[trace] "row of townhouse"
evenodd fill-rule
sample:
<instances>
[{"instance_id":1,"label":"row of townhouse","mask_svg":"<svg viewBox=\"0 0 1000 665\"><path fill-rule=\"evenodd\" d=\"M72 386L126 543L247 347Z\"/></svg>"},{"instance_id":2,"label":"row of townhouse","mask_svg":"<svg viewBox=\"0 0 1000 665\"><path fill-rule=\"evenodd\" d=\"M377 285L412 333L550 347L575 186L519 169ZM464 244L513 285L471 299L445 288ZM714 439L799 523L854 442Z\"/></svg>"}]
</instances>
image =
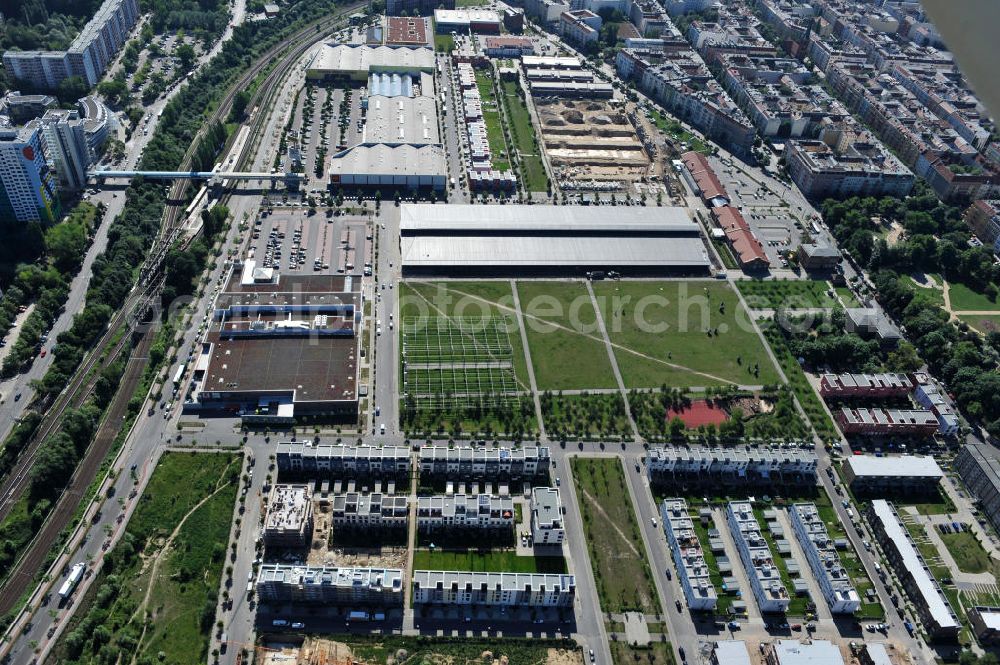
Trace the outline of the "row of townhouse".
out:
<instances>
[{"instance_id":1,"label":"row of townhouse","mask_svg":"<svg viewBox=\"0 0 1000 665\"><path fill-rule=\"evenodd\" d=\"M809 484L815 481L817 458L815 451L801 448L758 448L743 446L720 448L697 446L665 446L648 449L646 460L647 472L652 483L691 482L728 485L736 484L749 485L760 483Z\"/></svg>"},{"instance_id":2,"label":"row of townhouse","mask_svg":"<svg viewBox=\"0 0 1000 665\"><path fill-rule=\"evenodd\" d=\"M841 430L845 435L930 437L937 433L939 425L936 415L930 410L910 408L906 409L894 408L855 408L843 407L835 412L835 418Z\"/></svg>"},{"instance_id":3,"label":"row of townhouse","mask_svg":"<svg viewBox=\"0 0 1000 665\"><path fill-rule=\"evenodd\" d=\"M420 532L428 534L459 531L512 532L515 524L515 511L512 497L486 494L450 494L417 497L417 525Z\"/></svg>"},{"instance_id":4,"label":"row of townhouse","mask_svg":"<svg viewBox=\"0 0 1000 665\"><path fill-rule=\"evenodd\" d=\"M256 593L262 603L272 604L285 603L324 605L367 606L402 606L404 593L403 580L403 571L398 569L335 567L319 567L270 563L262 565L257 575Z\"/></svg>"},{"instance_id":5,"label":"row of townhouse","mask_svg":"<svg viewBox=\"0 0 1000 665\"><path fill-rule=\"evenodd\" d=\"M908 396L914 389L914 383L910 376L904 373L825 373L820 376L819 387L820 395L826 398L899 398Z\"/></svg>"},{"instance_id":6,"label":"row of townhouse","mask_svg":"<svg viewBox=\"0 0 1000 665\"><path fill-rule=\"evenodd\" d=\"M572 607L575 599L576 586L574 576L565 574L415 570L413 574L413 604L418 605L480 605L499 606Z\"/></svg>"},{"instance_id":7,"label":"row of townhouse","mask_svg":"<svg viewBox=\"0 0 1000 665\"><path fill-rule=\"evenodd\" d=\"M959 417L938 383L925 373L919 372L912 375L896 373L855 374L851 373L837 374L827 373L820 376L819 392L826 399L836 398L899 399L911 396L916 403L929 410L937 422L937 433L950 437L958 433L960 426ZM878 433L877 428L883 428L886 433L897 427L893 419L883 424L876 415L870 424L854 424L854 428L876 428L866 433ZM858 418L863 422L863 415Z\"/></svg>"},{"instance_id":8,"label":"row of townhouse","mask_svg":"<svg viewBox=\"0 0 1000 665\"><path fill-rule=\"evenodd\" d=\"M685 500L681 498L669 498L664 500L661 506L661 516L663 528L678 572L678 580L682 587L687 605L691 610L714 611L718 600L717 591L711 581L708 567Z\"/></svg>"},{"instance_id":9,"label":"row of townhouse","mask_svg":"<svg viewBox=\"0 0 1000 665\"><path fill-rule=\"evenodd\" d=\"M851 614L861 608L861 599L841 561L833 542L815 505L811 503L799 503L793 505L790 510L791 523L809 564L832 614Z\"/></svg>"},{"instance_id":10,"label":"row of townhouse","mask_svg":"<svg viewBox=\"0 0 1000 665\"><path fill-rule=\"evenodd\" d=\"M407 497L374 493L349 492L349 493L332 496L331 507L332 522L335 527L353 530L388 529L405 529L409 514Z\"/></svg>"},{"instance_id":11,"label":"row of townhouse","mask_svg":"<svg viewBox=\"0 0 1000 665\"><path fill-rule=\"evenodd\" d=\"M727 520L761 613L787 611L790 601L788 591L782 581L769 546L763 535L750 503L744 502L730 502L727 507Z\"/></svg>"},{"instance_id":12,"label":"row of townhouse","mask_svg":"<svg viewBox=\"0 0 1000 665\"><path fill-rule=\"evenodd\" d=\"M867 515L876 541L881 547L889 565L901 582L904 589L914 606L918 617L924 629L932 639L957 639L961 624L947 598L918 550L894 507L882 498L870 502Z\"/></svg>"},{"instance_id":13,"label":"row of townhouse","mask_svg":"<svg viewBox=\"0 0 1000 665\"><path fill-rule=\"evenodd\" d=\"M257 576L256 592L261 602L270 604L287 603L334 606L363 607L402 607L404 594L403 571L398 569L334 567L320 567L278 564L263 564ZM417 570L413 572L413 604L418 605L467 605L572 607L575 597L576 588L574 575L564 574L515 573Z\"/></svg>"},{"instance_id":14,"label":"row of townhouse","mask_svg":"<svg viewBox=\"0 0 1000 665\"><path fill-rule=\"evenodd\" d=\"M325 444L314 445L309 442L281 442L276 447L276 464L280 478L300 478L317 479L349 476L354 477L407 477L411 468L410 450L402 446L384 446Z\"/></svg>"},{"instance_id":15,"label":"row of townhouse","mask_svg":"<svg viewBox=\"0 0 1000 665\"><path fill-rule=\"evenodd\" d=\"M460 479L528 479L548 474L551 462L549 448L545 446L525 446L517 448L498 446L467 446L425 445L420 448L418 458L420 474L433 477Z\"/></svg>"}]
</instances>

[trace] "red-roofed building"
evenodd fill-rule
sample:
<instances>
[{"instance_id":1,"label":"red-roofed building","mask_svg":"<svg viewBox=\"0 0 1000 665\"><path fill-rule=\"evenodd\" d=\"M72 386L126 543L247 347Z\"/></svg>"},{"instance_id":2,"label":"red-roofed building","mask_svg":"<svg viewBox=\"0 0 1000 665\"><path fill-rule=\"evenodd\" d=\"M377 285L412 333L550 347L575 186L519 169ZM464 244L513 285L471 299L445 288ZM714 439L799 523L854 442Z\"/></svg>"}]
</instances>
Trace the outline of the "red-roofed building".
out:
<instances>
[{"instance_id":1,"label":"red-roofed building","mask_svg":"<svg viewBox=\"0 0 1000 665\"><path fill-rule=\"evenodd\" d=\"M690 151L680 156L692 180L697 191L710 208L721 205L729 204L729 196L721 182L716 175L703 154L694 151Z\"/></svg>"},{"instance_id":2,"label":"red-roofed building","mask_svg":"<svg viewBox=\"0 0 1000 665\"><path fill-rule=\"evenodd\" d=\"M725 233L728 241L742 268L747 269L763 269L769 266L769 261L762 245L753 233L745 219L737 209L728 205L724 205L711 209L716 222Z\"/></svg>"},{"instance_id":3,"label":"red-roofed building","mask_svg":"<svg viewBox=\"0 0 1000 665\"><path fill-rule=\"evenodd\" d=\"M386 45L428 45L428 32L427 19L419 17L404 17L388 16L386 20Z\"/></svg>"}]
</instances>

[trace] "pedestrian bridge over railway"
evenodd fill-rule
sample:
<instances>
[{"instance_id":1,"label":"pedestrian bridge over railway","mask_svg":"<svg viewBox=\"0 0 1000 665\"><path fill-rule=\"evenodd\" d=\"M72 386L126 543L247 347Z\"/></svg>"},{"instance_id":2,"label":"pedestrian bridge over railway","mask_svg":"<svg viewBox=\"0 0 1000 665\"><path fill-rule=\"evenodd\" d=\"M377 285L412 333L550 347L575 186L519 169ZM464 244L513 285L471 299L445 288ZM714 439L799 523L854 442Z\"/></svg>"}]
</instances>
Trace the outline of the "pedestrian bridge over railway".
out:
<instances>
[{"instance_id":1,"label":"pedestrian bridge over railway","mask_svg":"<svg viewBox=\"0 0 1000 665\"><path fill-rule=\"evenodd\" d=\"M150 179L169 180L183 179L196 180L206 180L214 182L223 183L228 180L233 181L284 182L288 187L293 189L306 179L305 175L298 173L237 172L209 171L156 171L134 170L100 170L88 172L88 178L93 178L99 181L114 180L128 180L138 177Z\"/></svg>"}]
</instances>

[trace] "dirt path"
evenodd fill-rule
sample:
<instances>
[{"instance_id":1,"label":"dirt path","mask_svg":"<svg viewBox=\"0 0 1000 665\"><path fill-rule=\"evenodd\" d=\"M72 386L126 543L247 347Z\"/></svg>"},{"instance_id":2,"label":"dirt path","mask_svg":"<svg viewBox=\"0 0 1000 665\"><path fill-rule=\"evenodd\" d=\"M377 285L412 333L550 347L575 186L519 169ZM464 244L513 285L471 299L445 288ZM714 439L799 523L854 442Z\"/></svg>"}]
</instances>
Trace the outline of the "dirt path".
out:
<instances>
[{"instance_id":1,"label":"dirt path","mask_svg":"<svg viewBox=\"0 0 1000 665\"><path fill-rule=\"evenodd\" d=\"M151 569L147 589L142 601L133 614L130 621L137 616L144 616L155 584L160 565L171 548L173 541L190 516L227 486L222 484L228 465L218 480L215 490L200 501L185 514L171 533L154 558L153 565ZM141 646L150 622L143 622L143 629L136 644ZM137 657L141 650L137 648L131 658L130 665L135 665Z\"/></svg>"},{"instance_id":2,"label":"dirt path","mask_svg":"<svg viewBox=\"0 0 1000 665\"><path fill-rule=\"evenodd\" d=\"M613 529L619 534L632 553L637 557L642 556L626 535L605 511L598 501L585 490L581 489L582 494L602 516L604 516Z\"/></svg>"},{"instance_id":3,"label":"dirt path","mask_svg":"<svg viewBox=\"0 0 1000 665\"><path fill-rule=\"evenodd\" d=\"M737 385L735 382L724 378L660 359L613 342L607 341L611 346L653 362L693 374L705 377L729 385ZM529 314L523 315L546 325L594 340L602 344L606 342L602 336L583 333L572 328ZM510 313L517 314L514 309L486 299L454 289L448 288L453 292L484 303ZM414 282L426 286L430 286L429 282ZM595 313L600 316L600 311Z\"/></svg>"}]
</instances>

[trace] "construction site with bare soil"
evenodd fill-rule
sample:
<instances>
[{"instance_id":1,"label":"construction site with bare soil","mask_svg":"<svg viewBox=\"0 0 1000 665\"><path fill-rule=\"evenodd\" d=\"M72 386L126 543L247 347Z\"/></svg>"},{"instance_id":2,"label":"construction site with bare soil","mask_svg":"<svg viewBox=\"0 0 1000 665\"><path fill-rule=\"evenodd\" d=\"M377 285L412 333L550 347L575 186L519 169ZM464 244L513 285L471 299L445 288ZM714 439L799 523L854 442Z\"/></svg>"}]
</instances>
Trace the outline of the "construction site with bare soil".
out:
<instances>
[{"instance_id":1,"label":"construction site with bare soil","mask_svg":"<svg viewBox=\"0 0 1000 665\"><path fill-rule=\"evenodd\" d=\"M400 569L405 568L407 556L406 537L405 530L395 538L388 540L399 541L398 545L383 544L379 539L362 539L354 537L347 537L334 528L330 501L322 500L314 501L314 529L306 563L310 566L329 566L391 568Z\"/></svg>"},{"instance_id":2,"label":"construction site with bare soil","mask_svg":"<svg viewBox=\"0 0 1000 665\"><path fill-rule=\"evenodd\" d=\"M350 643L325 639L299 638L283 642L269 642L259 647L264 665L449 665L583 665L583 653L577 649L556 648L514 641L502 646L498 643L478 643L474 640L456 642L445 640L438 642L413 638L398 637L386 640L361 640Z\"/></svg>"},{"instance_id":3,"label":"construction site with bare soil","mask_svg":"<svg viewBox=\"0 0 1000 665\"><path fill-rule=\"evenodd\" d=\"M651 159L635 125L621 104L604 100L578 100L551 98L534 98L541 129L542 138L548 160L562 189L591 189L602 191L640 192L649 188L635 185L658 181L662 175Z\"/></svg>"}]
</instances>

